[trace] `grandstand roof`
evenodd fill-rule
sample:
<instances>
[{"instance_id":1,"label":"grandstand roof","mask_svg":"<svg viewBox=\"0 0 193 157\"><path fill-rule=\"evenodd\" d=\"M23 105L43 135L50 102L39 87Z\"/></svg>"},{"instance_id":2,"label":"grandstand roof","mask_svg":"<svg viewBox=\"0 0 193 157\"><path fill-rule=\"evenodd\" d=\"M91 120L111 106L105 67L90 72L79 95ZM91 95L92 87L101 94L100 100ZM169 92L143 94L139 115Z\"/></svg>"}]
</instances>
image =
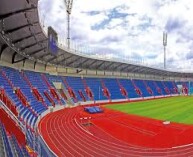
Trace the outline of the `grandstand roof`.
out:
<instances>
[{"instance_id":1,"label":"grandstand roof","mask_svg":"<svg viewBox=\"0 0 193 157\"><path fill-rule=\"evenodd\" d=\"M35 62L40 62L45 64L60 65L67 67L71 67L76 68L85 69L104 70L111 71L128 72L144 74L154 74L162 76L190 77L192 77L192 73L175 72L143 66L131 63L101 59L90 57L86 55L81 54L73 50L69 50L66 48L60 48L57 56L53 56L53 55L47 52L47 38L45 34L39 21L38 11L37 7L38 3L38 0L1 0L0 11L0 57L2 53L10 53L10 57L12 58L12 64L20 62L29 59ZM23 57L17 57L21 55ZM4 50L8 49L8 51Z\"/></svg>"}]
</instances>

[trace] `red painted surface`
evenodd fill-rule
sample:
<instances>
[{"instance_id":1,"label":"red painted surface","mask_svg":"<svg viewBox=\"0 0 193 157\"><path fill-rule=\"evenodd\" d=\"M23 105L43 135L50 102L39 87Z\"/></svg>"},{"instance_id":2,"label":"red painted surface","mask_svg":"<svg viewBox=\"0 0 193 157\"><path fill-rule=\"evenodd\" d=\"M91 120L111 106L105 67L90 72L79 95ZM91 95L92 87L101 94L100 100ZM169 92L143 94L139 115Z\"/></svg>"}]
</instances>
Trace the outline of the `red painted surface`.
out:
<instances>
[{"instance_id":1,"label":"red painted surface","mask_svg":"<svg viewBox=\"0 0 193 157\"><path fill-rule=\"evenodd\" d=\"M0 120L4 125L6 129L6 131L10 133L10 134L14 134L16 137L18 141L21 145L25 145L26 143L25 135L24 134L15 123L3 109L0 109Z\"/></svg>"},{"instance_id":2,"label":"red painted surface","mask_svg":"<svg viewBox=\"0 0 193 157\"><path fill-rule=\"evenodd\" d=\"M120 112L120 113L117 117L117 112L109 110L104 113L108 112L107 113L109 114L102 116L104 117L97 118L91 121L94 123L94 124L103 129L110 134L115 137L129 143L130 144L136 145L144 147L157 148L167 148L180 145L184 145L188 143L192 143L193 141L193 136L188 138L185 138L187 137L189 131L189 135L193 127L191 127L188 125L179 124L175 123L171 123L170 125L164 125L162 121L152 119L148 118L131 115L125 114Z\"/></svg>"},{"instance_id":3,"label":"red painted surface","mask_svg":"<svg viewBox=\"0 0 193 157\"><path fill-rule=\"evenodd\" d=\"M155 87L156 87L157 92L161 95L163 95L162 92L161 88L159 87L155 81L153 82Z\"/></svg>"},{"instance_id":4,"label":"red painted surface","mask_svg":"<svg viewBox=\"0 0 193 157\"><path fill-rule=\"evenodd\" d=\"M172 82L173 88L174 93L177 94L178 94L178 88L175 83L176 82Z\"/></svg>"},{"instance_id":5,"label":"red painted surface","mask_svg":"<svg viewBox=\"0 0 193 157\"><path fill-rule=\"evenodd\" d=\"M62 103L58 94L59 93L57 93L55 88L50 88L50 92L52 96L52 97L58 101L58 104L62 105Z\"/></svg>"},{"instance_id":6,"label":"red painted surface","mask_svg":"<svg viewBox=\"0 0 193 157\"><path fill-rule=\"evenodd\" d=\"M85 101L86 103L86 99L82 91L83 90L78 90L78 92L84 103Z\"/></svg>"},{"instance_id":7,"label":"red painted surface","mask_svg":"<svg viewBox=\"0 0 193 157\"><path fill-rule=\"evenodd\" d=\"M44 91L44 94L49 101L51 102L53 107L55 107L55 104L53 99L52 99L47 91Z\"/></svg>"},{"instance_id":8,"label":"red painted surface","mask_svg":"<svg viewBox=\"0 0 193 157\"><path fill-rule=\"evenodd\" d=\"M102 90L103 94L109 101L110 103L111 101L111 95L108 88L106 87L104 81L101 79Z\"/></svg>"},{"instance_id":9,"label":"red painted surface","mask_svg":"<svg viewBox=\"0 0 193 157\"><path fill-rule=\"evenodd\" d=\"M121 94L124 96L125 96L126 99L128 99L128 92L127 91L119 81L119 79L117 79L117 83L120 89Z\"/></svg>"},{"instance_id":10,"label":"red painted surface","mask_svg":"<svg viewBox=\"0 0 193 157\"><path fill-rule=\"evenodd\" d=\"M88 85L87 84L85 79L83 78L81 79L85 89L85 91L87 95L90 100L94 100L94 96L92 91Z\"/></svg>"},{"instance_id":11,"label":"red painted surface","mask_svg":"<svg viewBox=\"0 0 193 157\"><path fill-rule=\"evenodd\" d=\"M92 90L91 91L90 87L87 86L85 89L85 91L87 95L90 100L94 100L94 96Z\"/></svg>"},{"instance_id":12,"label":"red painted surface","mask_svg":"<svg viewBox=\"0 0 193 157\"><path fill-rule=\"evenodd\" d=\"M4 89L3 90L0 86L0 99L11 111L15 116L18 116L18 112L16 107L14 103L12 101L8 96Z\"/></svg>"},{"instance_id":13,"label":"red painted surface","mask_svg":"<svg viewBox=\"0 0 193 157\"><path fill-rule=\"evenodd\" d=\"M135 88L135 90L138 96L139 95L141 97L143 97L143 93L141 92L140 88L137 87L134 80L131 80L132 83L134 88Z\"/></svg>"},{"instance_id":14,"label":"red painted surface","mask_svg":"<svg viewBox=\"0 0 193 157\"><path fill-rule=\"evenodd\" d=\"M24 71L23 70L20 74L30 87L32 90L33 87L30 81L27 76L26 76Z\"/></svg>"},{"instance_id":15,"label":"red painted surface","mask_svg":"<svg viewBox=\"0 0 193 157\"><path fill-rule=\"evenodd\" d=\"M32 88L33 93L37 100L43 102L43 98L40 93L38 89L36 88Z\"/></svg>"},{"instance_id":16,"label":"red painted surface","mask_svg":"<svg viewBox=\"0 0 193 157\"><path fill-rule=\"evenodd\" d=\"M193 150L192 146L186 146L178 148L171 148L172 146L176 146L193 143L192 126L173 123L169 125L163 125L161 121L151 119L132 115L128 115L121 112L118 112L107 109L106 108L104 113L96 114L88 114L83 111L84 107L80 106L79 107L64 109L48 115L41 120L39 124L39 130L49 147L59 156L167 156L182 156L193 155ZM88 125L91 121L92 125Z\"/></svg>"},{"instance_id":17,"label":"red painted surface","mask_svg":"<svg viewBox=\"0 0 193 157\"><path fill-rule=\"evenodd\" d=\"M185 83L183 83L182 87L183 85L182 92L183 93L186 95L188 95L189 91L189 90Z\"/></svg>"},{"instance_id":18,"label":"red painted surface","mask_svg":"<svg viewBox=\"0 0 193 157\"><path fill-rule=\"evenodd\" d=\"M43 81L44 81L48 88L51 88L51 86L48 80L47 79L47 78L45 74L41 74L41 77Z\"/></svg>"},{"instance_id":19,"label":"red painted surface","mask_svg":"<svg viewBox=\"0 0 193 157\"><path fill-rule=\"evenodd\" d=\"M17 88L15 91L16 94L24 106L29 107L30 106L27 99L23 93L20 88Z\"/></svg>"},{"instance_id":20,"label":"red painted surface","mask_svg":"<svg viewBox=\"0 0 193 157\"><path fill-rule=\"evenodd\" d=\"M60 99L56 91L56 89L52 88L50 88L50 92L53 97L59 101Z\"/></svg>"},{"instance_id":21,"label":"red painted surface","mask_svg":"<svg viewBox=\"0 0 193 157\"><path fill-rule=\"evenodd\" d=\"M67 97L63 90L61 88L60 92L61 96L65 99L63 100L67 100Z\"/></svg>"},{"instance_id":22,"label":"red painted surface","mask_svg":"<svg viewBox=\"0 0 193 157\"><path fill-rule=\"evenodd\" d=\"M73 98L75 102L78 102L76 95L74 91L71 87L68 87L67 89L69 94L71 98Z\"/></svg>"}]
</instances>

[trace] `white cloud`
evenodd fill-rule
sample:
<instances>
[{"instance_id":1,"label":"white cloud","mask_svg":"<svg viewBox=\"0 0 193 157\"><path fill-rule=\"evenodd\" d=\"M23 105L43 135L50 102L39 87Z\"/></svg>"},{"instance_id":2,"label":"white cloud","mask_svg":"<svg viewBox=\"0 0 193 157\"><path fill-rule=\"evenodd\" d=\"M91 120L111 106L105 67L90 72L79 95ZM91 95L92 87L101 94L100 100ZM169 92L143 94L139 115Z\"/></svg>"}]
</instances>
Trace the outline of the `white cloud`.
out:
<instances>
[{"instance_id":1,"label":"white cloud","mask_svg":"<svg viewBox=\"0 0 193 157\"><path fill-rule=\"evenodd\" d=\"M169 67L182 68L188 68L192 65L191 61L193 57L191 54L193 46L193 15L193 0L187 0L131 0L127 1L123 0L99 0L95 1L91 0L75 0L73 6L71 18L71 33L74 40L80 45L86 44L93 48L99 54L105 51L109 53L109 57L119 56L124 58L126 56L136 59L143 59L142 58L150 64L159 65L163 63L163 57L162 34L165 29L167 29L168 33L167 58ZM66 14L63 0L40 0L40 11L45 22L45 25L52 25L59 33L61 37L66 37Z\"/></svg>"}]
</instances>

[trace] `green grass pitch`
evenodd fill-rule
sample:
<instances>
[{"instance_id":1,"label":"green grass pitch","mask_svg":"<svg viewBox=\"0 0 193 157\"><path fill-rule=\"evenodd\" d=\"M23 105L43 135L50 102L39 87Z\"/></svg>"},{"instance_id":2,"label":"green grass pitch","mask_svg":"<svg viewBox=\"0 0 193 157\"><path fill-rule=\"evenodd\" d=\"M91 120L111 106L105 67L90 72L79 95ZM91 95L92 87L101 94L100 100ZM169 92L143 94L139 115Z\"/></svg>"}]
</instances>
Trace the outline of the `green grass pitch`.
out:
<instances>
[{"instance_id":1,"label":"green grass pitch","mask_svg":"<svg viewBox=\"0 0 193 157\"><path fill-rule=\"evenodd\" d=\"M123 104L107 105L106 107L110 109L121 111L125 113L142 116L165 121L165 120L173 122L188 124L193 124L193 97L184 97L178 96L180 97L171 97L163 99L148 100L146 101L134 102Z\"/></svg>"}]
</instances>

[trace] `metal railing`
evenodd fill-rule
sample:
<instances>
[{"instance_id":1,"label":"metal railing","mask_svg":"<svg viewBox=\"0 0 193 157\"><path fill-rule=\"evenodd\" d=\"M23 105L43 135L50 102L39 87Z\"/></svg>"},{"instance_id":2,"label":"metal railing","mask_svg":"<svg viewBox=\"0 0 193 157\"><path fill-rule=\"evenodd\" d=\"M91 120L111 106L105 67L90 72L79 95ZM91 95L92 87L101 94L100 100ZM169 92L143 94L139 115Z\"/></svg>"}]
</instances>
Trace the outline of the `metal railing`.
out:
<instances>
[{"instance_id":1,"label":"metal railing","mask_svg":"<svg viewBox=\"0 0 193 157\"><path fill-rule=\"evenodd\" d=\"M12 112L0 99L0 105L4 110L11 118L16 124L20 129L21 127L22 132L25 133L26 132L26 128L22 123Z\"/></svg>"}]
</instances>

